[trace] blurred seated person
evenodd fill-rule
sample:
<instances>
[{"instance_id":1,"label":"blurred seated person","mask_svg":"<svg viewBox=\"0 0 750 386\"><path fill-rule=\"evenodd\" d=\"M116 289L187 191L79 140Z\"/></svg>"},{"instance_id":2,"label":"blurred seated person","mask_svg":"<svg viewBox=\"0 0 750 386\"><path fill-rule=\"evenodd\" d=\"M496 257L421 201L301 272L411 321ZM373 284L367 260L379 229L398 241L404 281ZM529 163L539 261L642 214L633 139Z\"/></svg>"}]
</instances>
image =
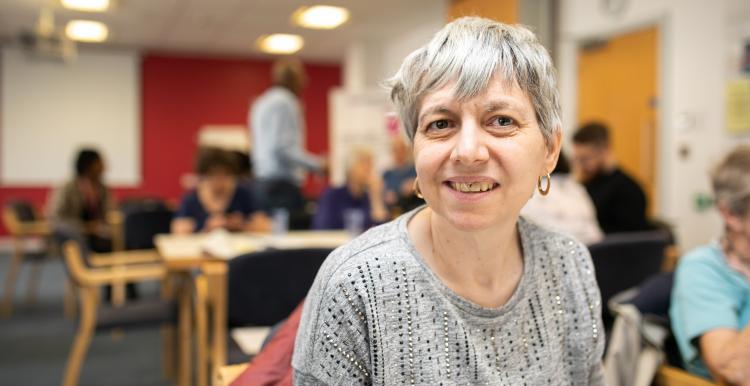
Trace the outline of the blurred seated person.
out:
<instances>
[{"instance_id":1,"label":"blurred seated person","mask_svg":"<svg viewBox=\"0 0 750 386\"><path fill-rule=\"evenodd\" d=\"M382 180L374 170L372 153L361 149L353 152L348 164L346 184L340 187L327 189L321 196L313 220L313 229L345 229L345 216L355 210L362 214L362 231L374 225L389 220L388 212L382 198Z\"/></svg>"},{"instance_id":2,"label":"blurred seated person","mask_svg":"<svg viewBox=\"0 0 750 386\"><path fill-rule=\"evenodd\" d=\"M413 185L416 177L416 170L410 156L409 150L404 140L399 136L394 136L391 141L391 145L393 161L393 167L387 170L383 174L384 190L384 199L387 206L392 207L396 206L401 199L410 197L414 195Z\"/></svg>"},{"instance_id":3,"label":"blurred seated person","mask_svg":"<svg viewBox=\"0 0 750 386\"><path fill-rule=\"evenodd\" d=\"M52 226L56 231L73 232L80 234L86 242L88 248L94 253L105 253L112 252L112 229L107 219L108 215L115 207L112 195L103 180L105 165L103 158L97 150L92 148L82 148L77 154L74 166L74 178L56 189L52 194L48 204L49 215ZM138 297L137 290L134 283L127 283L126 288L126 298L133 299ZM105 286L104 291L104 299L111 299L111 286Z\"/></svg>"},{"instance_id":4,"label":"blurred seated person","mask_svg":"<svg viewBox=\"0 0 750 386\"><path fill-rule=\"evenodd\" d=\"M693 250L680 259L675 275L670 314L673 332L679 347L686 369L695 374L729 385L750 385L750 145L746 145L735 148L714 170L711 177L716 203L723 222L724 234L719 240Z\"/></svg>"},{"instance_id":5,"label":"blurred seated person","mask_svg":"<svg viewBox=\"0 0 750 386\"><path fill-rule=\"evenodd\" d=\"M172 222L171 228L173 233L182 234L197 232L207 232L221 228L231 231L270 231L270 221L266 215L256 209L250 190L238 184L237 175L238 166L236 162L236 158L231 152L216 148L207 148L199 149L196 165L196 172L199 176L197 187L184 196Z\"/></svg>"},{"instance_id":6,"label":"blurred seated person","mask_svg":"<svg viewBox=\"0 0 750 386\"><path fill-rule=\"evenodd\" d=\"M523 208L521 213L524 217L547 227L552 230L569 234L585 244L589 245L601 241L603 235L596 218L596 212L592 202L586 190L580 183L576 181L570 173L569 163L563 153L561 153L556 167L552 173L549 182L554 188L549 190L547 196L535 193Z\"/></svg>"},{"instance_id":7,"label":"blurred seated person","mask_svg":"<svg viewBox=\"0 0 750 386\"><path fill-rule=\"evenodd\" d=\"M611 233L646 230L650 228L646 216L646 197L642 189L634 179L617 166L611 151L609 129L603 124L595 122L580 127L573 136L573 157L574 171L579 180L583 183L593 202L596 212L599 225L606 234Z\"/></svg>"},{"instance_id":8,"label":"blurred seated person","mask_svg":"<svg viewBox=\"0 0 750 386\"><path fill-rule=\"evenodd\" d=\"M77 231L88 241L88 247L94 252L101 253L112 252L112 238L111 229L107 221L107 215L114 207L111 193L103 181L105 166L103 159L97 150L90 148L85 148L78 151L74 166L74 178L56 189L52 194L48 204L49 216L54 228Z\"/></svg>"}]
</instances>

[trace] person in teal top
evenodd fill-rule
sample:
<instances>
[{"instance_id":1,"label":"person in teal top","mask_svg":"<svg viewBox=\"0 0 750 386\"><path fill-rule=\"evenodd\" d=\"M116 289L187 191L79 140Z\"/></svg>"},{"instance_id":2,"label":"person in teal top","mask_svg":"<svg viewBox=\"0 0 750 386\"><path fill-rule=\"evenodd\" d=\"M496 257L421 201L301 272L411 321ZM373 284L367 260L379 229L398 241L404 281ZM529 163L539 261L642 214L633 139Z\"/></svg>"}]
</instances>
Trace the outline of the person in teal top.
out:
<instances>
[{"instance_id":1,"label":"person in teal top","mask_svg":"<svg viewBox=\"0 0 750 386\"><path fill-rule=\"evenodd\" d=\"M686 370L698 375L733 385L750 385L750 146L744 145L737 148L726 157L712 173L712 182L717 205L724 222L725 234L718 241L691 251L681 259L676 270L670 312L673 333L677 341Z\"/></svg>"}]
</instances>

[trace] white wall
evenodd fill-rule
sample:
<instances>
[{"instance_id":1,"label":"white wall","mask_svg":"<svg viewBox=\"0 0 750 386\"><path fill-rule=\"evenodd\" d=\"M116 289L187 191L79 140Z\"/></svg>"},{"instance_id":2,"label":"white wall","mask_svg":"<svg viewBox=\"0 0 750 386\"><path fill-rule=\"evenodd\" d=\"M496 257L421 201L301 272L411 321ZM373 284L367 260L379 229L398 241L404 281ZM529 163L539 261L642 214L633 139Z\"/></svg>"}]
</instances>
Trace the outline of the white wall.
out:
<instances>
[{"instance_id":1,"label":"white wall","mask_svg":"<svg viewBox=\"0 0 750 386\"><path fill-rule=\"evenodd\" d=\"M561 13L558 60L564 124L567 139L576 126L577 44L585 38L610 36L655 24L660 25L659 80L659 111L658 184L659 194L656 205L660 216L675 225L678 239L684 249L705 243L722 232L720 220L714 211L698 212L694 205L695 194L710 193L707 171L732 145L749 139L729 136L724 128L724 85L728 76L729 48L727 37L730 23L744 23L740 20L731 22L729 16L739 9L750 7L738 1L718 0L713 1L697 0L632 0L624 2L627 6L621 15L607 15L597 0L563 0L560 6ZM680 149L688 149L689 156L681 158Z\"/></svg>"},{"instance_id":2,"label":"white wall","mask_svg":"<svg viewBox=\"0 0 750 386\"><path fill-rule=\"evenodd\" d=\"M0 167L0 178L4 186L47 186L58 183L71 177L74 154L82 146L94 146L102 152L108 168L106 175L109 183L121 186L139 185L141 178L140 131L140 58L136 52L79 52L77 60L65 63L28 57L24 52L14 48L7 47L2 50L2 70L0 78Z\"/></svg>"},{"instance_id":3,"label":"white wall","mask_svg":"<svg viewBox=\"0 0 750 386\"><path fill-rule=\"evenodd\" d=\"M346 160L352 150L365 147L375 152L375 166L381 170L391 165L390 140L386 115L393 112L384 82L396 72L407 55L428 42L432 37L445 23L446 2L435 0L434 6L417 15L394 17L394 24L379 29L378 35L364 36L349 47L345 57L343 69L344 86L340 89L332 91L329 95L330 118L329 131L329 146L332 162L331 169L332 183L336 185L344 182Z\"/></svg>"}]
</instances>

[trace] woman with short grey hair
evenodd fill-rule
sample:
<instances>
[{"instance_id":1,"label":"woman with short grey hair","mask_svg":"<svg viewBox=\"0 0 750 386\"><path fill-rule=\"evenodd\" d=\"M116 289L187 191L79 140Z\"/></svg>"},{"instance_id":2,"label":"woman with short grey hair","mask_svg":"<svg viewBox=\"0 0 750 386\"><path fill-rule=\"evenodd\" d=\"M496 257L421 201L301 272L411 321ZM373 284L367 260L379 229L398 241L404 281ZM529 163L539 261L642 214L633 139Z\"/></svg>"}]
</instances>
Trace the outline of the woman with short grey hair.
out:
<instances>
[{"instance_id":1,"label":"woman with short grey hair","mask_svg":"<svg viewBox=\"0 0 750 386\"><path fill-rule=\"evenodd\" d=\"M447 24L429 43L408 56L391 82L391 94L412 144L417 176L415 191L427 204L366 233L332 253L321 268L306 300L293 360L295 385L487 384L492 385L602 385L601 358L604 344L600 298L588 250L573 238L547 230L521 218L518 213L536 189L543 195L551 190L549 172L553 170L560 150L560 111L554 71L547 52L528 29L470 16Z\"/></svg>"},{"instance_id":2,"label":"woman with short grey hair","mask_svg":"<svg viewBox=\"0 0 750 386\"><path fill-rule=\"evenodd\" d=\"M736 148L725 157L714 170L711 177L715 199L724 228L722 237L711 244L696 248L680 259L675 275L670 312L673 333L676 339L686 368L692 373L727 384L736 385L750 385L750 291L750 144Z\"/></svg>"}]
</instances>

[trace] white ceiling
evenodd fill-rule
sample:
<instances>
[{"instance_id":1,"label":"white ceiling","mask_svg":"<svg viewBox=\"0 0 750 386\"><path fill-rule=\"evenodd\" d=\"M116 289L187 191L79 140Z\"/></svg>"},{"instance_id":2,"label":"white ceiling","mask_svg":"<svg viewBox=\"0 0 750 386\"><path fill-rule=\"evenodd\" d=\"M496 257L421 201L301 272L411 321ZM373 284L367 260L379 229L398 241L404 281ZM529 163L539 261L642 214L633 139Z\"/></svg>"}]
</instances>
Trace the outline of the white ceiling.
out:
<instances>
[{"instance_id":1,"label":"white ceiling","mask_svg":"<svg viewBox=\"0 0 750 386\"><path fill-rule=\"evenodd\" d=\"M106 46L196 53L262 56L255 48L254 42L261 34L276 33L296 33L305 37L305 47L297 54L306 59L321 61L341 61L347 47L354 40L381 39L391 37L397 38L399 33L412 25L440 15L445 7L445 0L327 0L316 1L294 0L117 0L106 13L90 13L67 10L61 6L59 0L0 0L0 40L6 44L15 42L22 30L33 30L41 7L49 7L54 10L56 27L62 28L69 19L91 19L105 22L111 31ZM300 6L314 4L338 5L348 8L351 13L350 21L336 30L309 30L292 25L289 15Z\"/></svg>"}]
</instances>

